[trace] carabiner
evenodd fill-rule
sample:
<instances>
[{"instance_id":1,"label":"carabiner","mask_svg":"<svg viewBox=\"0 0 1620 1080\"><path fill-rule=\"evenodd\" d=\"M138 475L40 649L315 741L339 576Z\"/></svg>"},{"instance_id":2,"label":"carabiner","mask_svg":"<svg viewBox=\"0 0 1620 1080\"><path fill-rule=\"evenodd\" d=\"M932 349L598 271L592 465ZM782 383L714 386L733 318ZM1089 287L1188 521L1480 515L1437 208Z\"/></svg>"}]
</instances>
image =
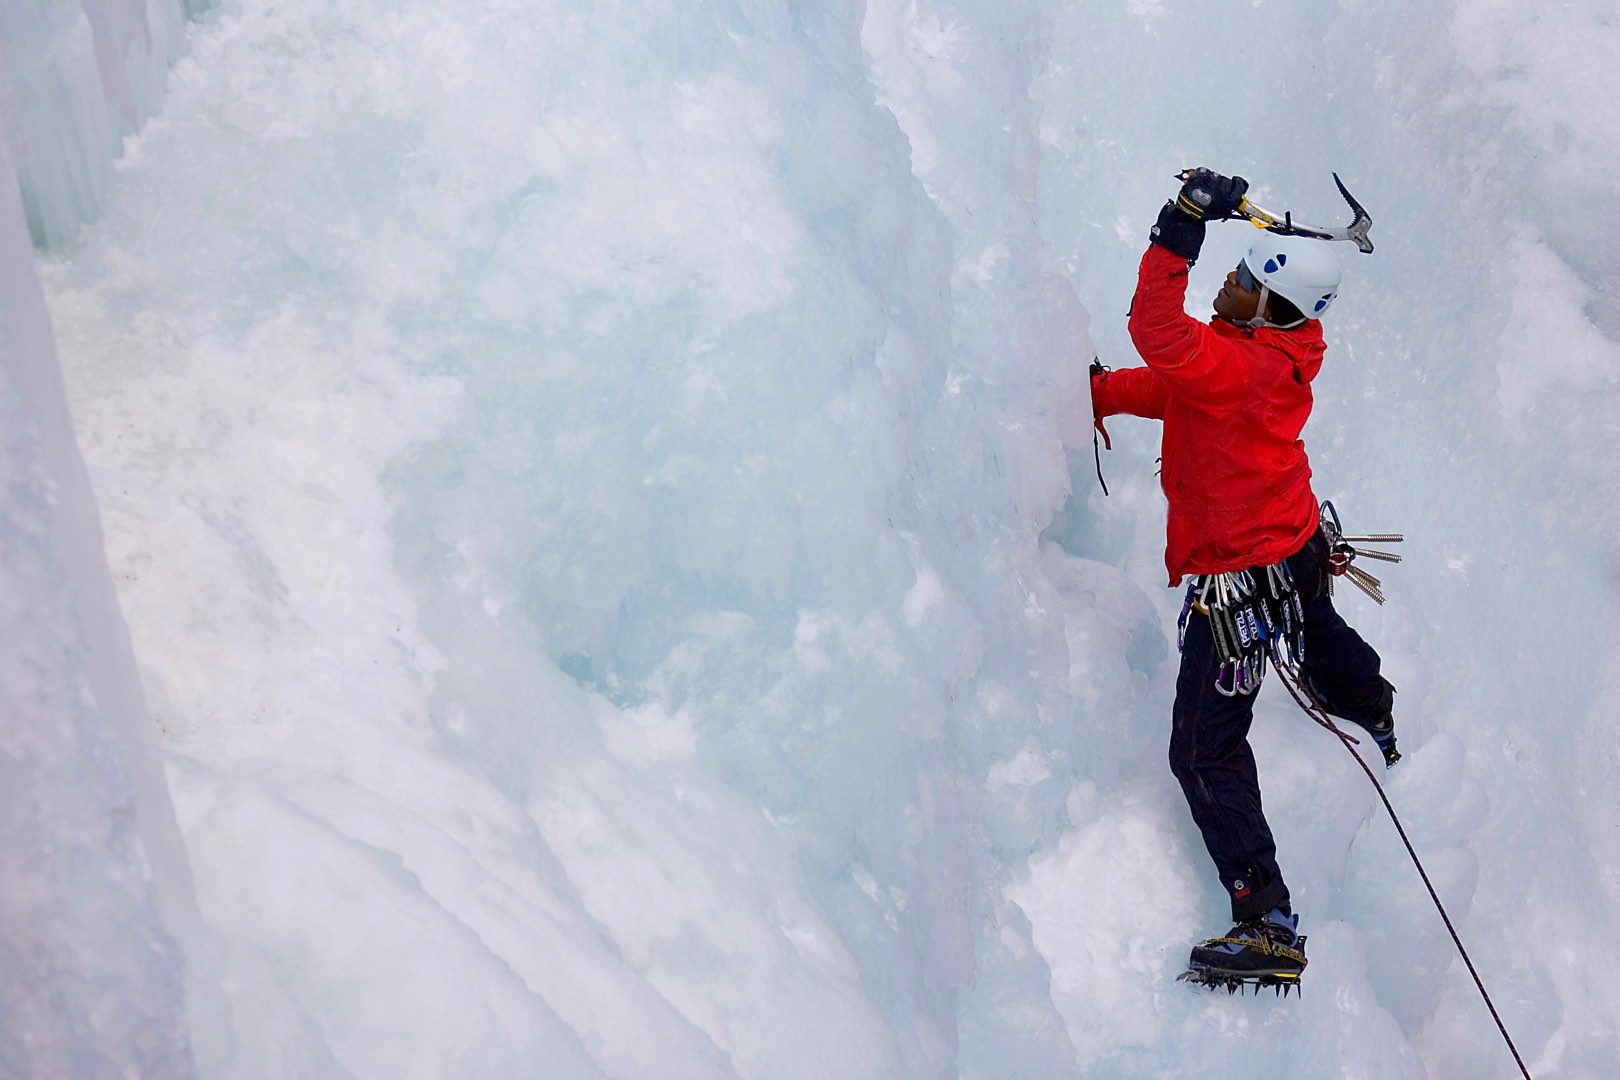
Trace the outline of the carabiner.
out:
<instances>
[{"instance_id":1,"label":"carabiner","mask_svg":"<svg viewBox=\"0 0 1620 1080\"><path fill-rule=\"evenodd\" d=\"M1189 584L1181 613L1178 618L1178 652L1183 652L1188 623L1195 603L1194 592L1196 585L1196 581Z\"/></svg>"},{"instance_id":2,"label":"carabiner","mask_svg":"<svg viewBox=\"0 0 1620 1080\"><path fill-rule=\"evenodd\" d=\"M1326 532L1330 522L1335 536L1342 536L1343 532L1339 516L1331 501L1325 500L1321 503L1319 514L1320 522Z\"/></svg>"}]
</instances>

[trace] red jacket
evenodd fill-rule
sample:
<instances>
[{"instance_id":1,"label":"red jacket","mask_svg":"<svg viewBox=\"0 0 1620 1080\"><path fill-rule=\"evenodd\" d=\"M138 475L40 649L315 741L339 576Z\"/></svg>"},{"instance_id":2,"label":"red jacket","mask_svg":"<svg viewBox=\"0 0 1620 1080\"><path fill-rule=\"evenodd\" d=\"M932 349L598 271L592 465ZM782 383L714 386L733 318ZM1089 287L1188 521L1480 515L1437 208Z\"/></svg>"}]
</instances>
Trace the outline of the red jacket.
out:
<instances>
[{"instance_id":1,"label":"red jacket","mask_svg":"<svg viewBox=\"0 0 1620 1080\"><path fill-rule=\"evenodd\" d=\"M1186 574L1218 573L1277 562L1299 550L1317 528L1318 505L1310 487L1310 468L1300 435L1312 408L1311 382L1321 368L1325 345L1319 324L1314 319L1293 330L1243 330L1220 318L1202 323L1184 313L1189 262L1164 248L1153 244L1143 257L1128 327L1132 340L1147 366L1104 373L1091 381L1096 418L1123 413L1163 420L1161 484L1168 501L1166 563L1172 587Z\"/></svg>"}]
</instances>

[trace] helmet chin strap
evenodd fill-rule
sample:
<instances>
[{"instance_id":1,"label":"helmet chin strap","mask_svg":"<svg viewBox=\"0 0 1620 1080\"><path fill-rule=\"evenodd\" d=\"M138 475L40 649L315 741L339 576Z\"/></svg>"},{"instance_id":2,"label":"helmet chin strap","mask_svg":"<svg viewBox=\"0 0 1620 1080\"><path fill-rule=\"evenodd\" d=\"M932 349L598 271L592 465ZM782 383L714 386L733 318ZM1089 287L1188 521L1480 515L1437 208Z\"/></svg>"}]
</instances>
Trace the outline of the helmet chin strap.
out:
<instances>
[{"instance_id":1,"label":"helmet chin strap","mask_svg":"<svg viewBox=\"0 0 1620 1080\"><path fill-rule=\"evenodd\" d=\"M1255 315L1251 319L1241 320L1232 320L1235 326L1246 329L1272 328L1281 329L1291 329L1302 325L1306 320L1303 316L1294 322L1287 324L1274 323L1267 320L1263 314L1267 308L1270 292L1269 287L1263 283L1259 283L1259 292Z\"/></svg>"}]
</instances>

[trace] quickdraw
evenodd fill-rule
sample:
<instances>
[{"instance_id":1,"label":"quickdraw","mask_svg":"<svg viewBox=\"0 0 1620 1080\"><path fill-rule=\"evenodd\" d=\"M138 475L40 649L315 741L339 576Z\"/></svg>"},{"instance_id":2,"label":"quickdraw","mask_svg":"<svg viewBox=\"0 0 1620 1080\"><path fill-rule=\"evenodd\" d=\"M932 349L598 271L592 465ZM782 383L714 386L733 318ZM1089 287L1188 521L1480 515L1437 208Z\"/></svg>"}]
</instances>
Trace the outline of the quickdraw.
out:
<instances>
[{"instance_id":1,"label":"quickdraw","mask_svg":"<svg viewBox=\"0 0 1620 1080\"><path fill-rule=\"evenodd\" d=\"M1296 666L1303 658L1303 606L1285 562L1254 570L1245 570L1203 575L1190 582L1178 626L1178 646L1184 645L1187 624L1194 609L1208 618L1220 662L1215 681L1216 690L1226 697L1253 694L1260 686L1266 673L1268 658Z\"/></svg>"}]
</instances>

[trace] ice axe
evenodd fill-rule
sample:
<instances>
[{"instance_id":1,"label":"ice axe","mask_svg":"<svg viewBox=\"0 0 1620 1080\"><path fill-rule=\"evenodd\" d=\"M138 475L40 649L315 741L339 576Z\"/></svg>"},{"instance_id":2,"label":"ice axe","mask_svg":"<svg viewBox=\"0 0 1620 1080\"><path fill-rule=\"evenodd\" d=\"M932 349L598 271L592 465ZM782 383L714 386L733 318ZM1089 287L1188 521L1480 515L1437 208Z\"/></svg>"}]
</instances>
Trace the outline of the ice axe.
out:
<instances>
[{"instance_id":1,"label":"ice axe","mask_svg":"<svg viewBox=\"0 0 1620 1080\"><path fill-rule=\"evenodd\" d=\"M1278 214L1263 208L1246 198L1239 205L1237 215L1246 218L1258 228L1284 235L1297 235L1330 240L1346 240L1354 243L1362 253L1371 253L1374 249L1369 234L1372 221L1364 207L1353 197L1335 171L1333 178L1340 193L1353 211L1353 221L1342 229L1325 229L1293 221L1291 211ZM1193 170L1188 169L1178 174L1176 178L1185 183L1192 176Z\"/></svg>"}]
</instances>

